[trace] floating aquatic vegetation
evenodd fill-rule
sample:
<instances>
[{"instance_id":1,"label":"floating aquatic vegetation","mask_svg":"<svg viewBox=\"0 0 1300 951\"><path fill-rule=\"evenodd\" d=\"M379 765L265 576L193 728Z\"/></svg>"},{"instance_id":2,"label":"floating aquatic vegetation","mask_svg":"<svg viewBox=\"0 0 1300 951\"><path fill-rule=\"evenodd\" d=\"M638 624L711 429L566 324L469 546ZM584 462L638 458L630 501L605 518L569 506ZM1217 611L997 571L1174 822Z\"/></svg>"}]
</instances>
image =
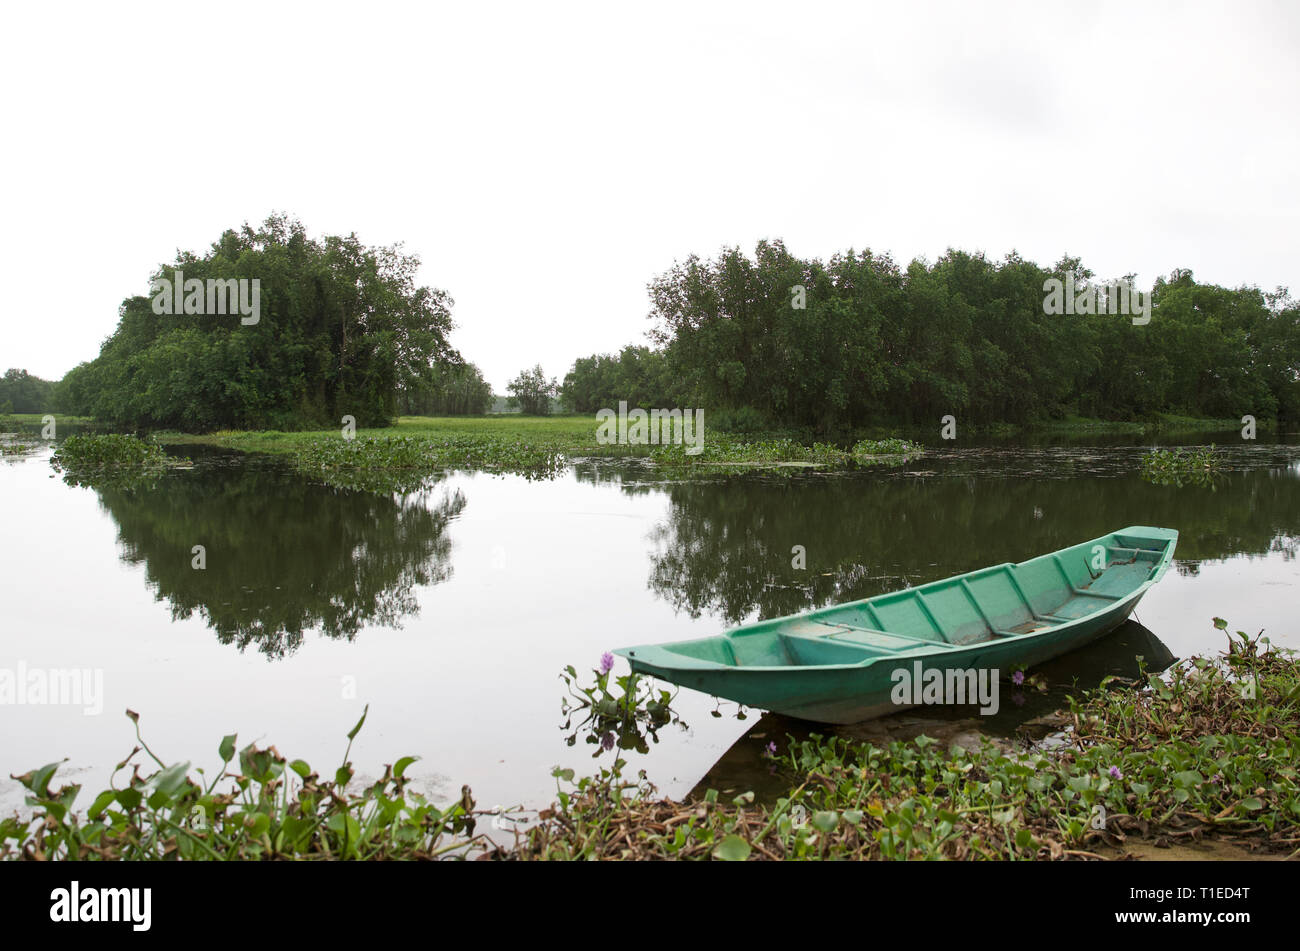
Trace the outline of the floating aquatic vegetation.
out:
<instances>
[{"instance_id":1,"label":"floating aquatic vegetation","mask_svg":"<svg viewBox=\"0 0 1300 951\"><path fill-rule=\"evenodd\" d=\"M51 457L51 467L63 474L64 481L71 485L86 485L95 487L138 488L146 486L170 468L190 463L188 459L169 456L155 440L124 434L87 434L69 436L62 441Z\"/></svg>"},{"instance_id":2,"label":"floating aquatic vegetation","mask_svg":"<svg viewBox=\"0 0 1300 951\"><path fill-rule=\"evenodd\" d=\"M1145 453L1141 461L1142 477L1151 484L1174 486L1195 485L1214 489L1221 474L1223 463L1222 453L1212 444L1206 447L1179 448L1164 450L1158 449Z\"/></svg>"},{"instance_id":3,"label":"floating aquatic vegetation","mask_svg":"<svg viewBox=\"0 0 1300 951\"><path fill-rule=\"evenodd\" d=\"M41 448L43 444L41 440L30 434L21 432L5 433L0 439L0 456L8 458L16 458L28 456Z\"/></svg>"},{"instance_id":4,"label":"floating aquatic vegetation","mask_svg":"<svg viewBox=\"0 0 1300 951\"><path fill-rule=\"evenodd\" d=\"M561 729L569 732L566 742L570 746L575 745L579 736L584 736L586 743L598 746L593 758L614 748L649 753L647 738L657 743L659 730L671 723L687 729L671 705L675 692L655 689L650 679L634 673L611 678L614 659L612 654L605 653L598 668L593 669L594 681L589 685L582 684L573 666L566 666L560 675L565 684L567 695L561 700L561 712L566 717Z\"/></svg>"},{"instance_id":5,"label":"floating aquatic vegetation","mask_svg":"<svg viewBox=\"0 0 1300 951\"><path fill-rule=\"evenodd\" d=\"M730 472L756 468L773 469L842 469L854 466L871 466L898 463L921 455L925 450L921 445L904 439L862 440L848 451L830 443L816 442L809 446L787 437L761 440L726 440L710 439L698 453L691 454L682 445L655 446L651 454L657 466L675 472Z\"/></svg>"},{"instance_id":6,"label":"floating aquatic vegetation","mask_svg":"<svg viewBox=\"0 0 1300 951\"><path fill-rule=\"evenodd\" d=\"M924 451L923 445L899 437L879 440L860 440L851 450L852 459L860 466L870 466L886 464L894 464L921 456Z\"/></svg>"},{"instance_id":7,"label":"floating aquatic vegetation","mask_svg":"<svg viewBox=\"0 0 1300 951\"><path fill-rule=\"evenodd\" d=\"M485 434L451 434L437 437L394 436L353 438L323 437L295 446L291 451L292 462L301 471L321 476L328 482L343 487L385 491L413 491L426 485L429 476L451 469L465 469L516 474L532 479L552 478L562 472L566 464L563 454L553 448L507 437Z\"/></svg>"}]
</instances>

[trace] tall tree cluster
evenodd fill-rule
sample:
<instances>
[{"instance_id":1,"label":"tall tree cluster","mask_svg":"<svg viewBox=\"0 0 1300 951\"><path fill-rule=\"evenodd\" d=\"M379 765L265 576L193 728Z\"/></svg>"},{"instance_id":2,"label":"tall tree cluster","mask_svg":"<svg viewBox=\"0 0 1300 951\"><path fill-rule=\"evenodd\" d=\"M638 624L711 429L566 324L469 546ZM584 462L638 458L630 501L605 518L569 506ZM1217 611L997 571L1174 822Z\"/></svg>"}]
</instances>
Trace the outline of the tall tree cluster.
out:
<instances>
[{"instance_id":1,"label":"tall tree cluster","mask_svg":"<svg viewBox=\"0 0 1300 951\"><path fill-rule=\"evenodd\" d=\"M564 399L578 412L618 400L760 410L771 423L803 425L826 431L848 426L930 424L948 413L974 423L1025 423L1072 414L1109 419L1134 419L1160 412L1207 417L1300 417L1300 307L1281 290L1269 295L1252 286L1233 289L1197 283L1187 270L1157 280L1151 292L1151 320L1137 325L1128 313L1045 313L1046 281L1068 279L1078 292L1105 285L1073 257L1046 269L1013 253L1000 262L952 249L932 264L917 259L903 269L887 255L850 250L824 261L795 258L780 241L763 241L751 257L732 247L710 261L691 256L649 283L655 351L627 347L621 355L582 358L565 378Z\"/></svg>"},{"instance_id":2,"label":"tall tree cluster","mask_svg":"<svg viewBox=\"0 0 1300 951\"><path fill-rule=\"evenodd\" d=\"M54 383L32 375L25 369L9 368L0 379L0 414L15 413L43 413L54 409Z\"/></svg>"},{"instance_id":3,"label":"tall tree cluster","mask_svg":"<svg viewBox=\"0 0 1300 951\"><path fill-rule=\"evenodd\" d=\"M491 409L494 399L492 388L475 364L460 362L436 362L427 366L419 375L403 383L399 395L398 404L401 414L434 416L484 415Z\"/></svg>"},{"instance_id":4,"label":"tall tree cluster","mask_svg":"<svg viewBox=\"0 0 1300 951\"><path fill-rule=\"evenodd\" d=\"M530 369L522 371L507 384L507 391L511 394L506 403L512 408L517 408L523 415L549 415L551 411L551 403L558 391L557 381L553 378L548 379L539 363Z\"/></svg>"},{"instance_id":5,"label":"tall tree cluster","mask_svg":"<svg viewBox=\"0 0 1300 951\"><path fill-rule=\"evenodd\" d=\"M560 403L568 413L594 413L603 408L617 408L620 401L626 401L630 406L648 409L678 405L677 398L687 396L688 392L675 377L673 364L667 352L644 346L628 345L617 354L596 354L578 359L564 379L559 391Z\"/></svg>"},{"instance_id":6,"label":"tall tree cluster","mask_svg":"<svg viewBox=\"0 0 1300 951\"><path fill-rule=\"evenodd\" d=\"M114 425L202 432L218 428L298 428L336 424L341 415L353 415L359 425L386 425L397 413L399 391L417 389L436 363L461 361L448 343L452 302L447 292L415 285L418 258L401 253L400 247L366 247L353 235L310 238L300 221L275 215L258 227L226 231L204 256L180 252L174 264L161 266L154 279L213 281L259 281L261 309L254 324L237 314L158 312L156 293L128 298L121 304L119 323L96 359L73 369L61 383L57 394L62 410L94 416Z\"/></svg>"}]
</instances>

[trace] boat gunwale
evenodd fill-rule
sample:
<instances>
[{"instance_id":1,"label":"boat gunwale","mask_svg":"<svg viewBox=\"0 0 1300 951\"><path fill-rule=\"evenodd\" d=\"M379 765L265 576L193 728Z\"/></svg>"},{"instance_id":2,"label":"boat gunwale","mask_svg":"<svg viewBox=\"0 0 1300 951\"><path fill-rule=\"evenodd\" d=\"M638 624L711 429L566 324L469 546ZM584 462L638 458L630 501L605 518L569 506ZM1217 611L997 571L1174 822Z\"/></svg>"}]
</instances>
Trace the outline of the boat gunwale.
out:
<instances>
[{"instance_id":1,"label":"boat gunwale","mask_svg":"<svg viewBox=\"0 0 1300 951\"><path fill-rule=\"evenodd\" d=\"M783 673L863 669L881 661L895 662L924 657L955 657L1001 644L1034 642L1067 632L1112 612L1127 616L1145 593L1163 577L1172 561L1179 535L1176 530L1149 526L1127 526L1100 537L1018 562L1004 562L895 591L795 614L737 626L709 637L621 648L612 652L640 666L675 671L733 671ZM837 622L819 620L818 615L864 606L878 624L881 618L871 605L890 599L889 604L915 595L916 602L941 636L947 638L921 597L925 591L958 582L990 630L988 639L963 644L915 639L918 646L869 656L852 663L816 664L730 664L693 657L670 650L671 645L721 639L727 642L728 652L735 659L730 636L763 623L778 628L783 622L808 621L901 638L910 636L880 628L868 628ZM1071 597L1090 597L1109 601L1076 618L1063 619L1049 627L1020 634L999 634L969 588L968 579L1004 572L1020 596L1032 619L1041 620L1053 617L1037 612L1011 569L1048 557L1062 574ZM1119 598L1076 588L1058 557L1063 552L1142 531L1162 534L1148 540L1155 541L1163 535L1163 549L1116 547L1126 551L1158 554L1144 580ZM814 642L831 638L833 634L806 635L782 633L778 630L771 632L779 637L791 637ZM670 654L681 660L666 659L669 663L655 663L654 654ZM636 655L636 651L652 650L651 659Z\"/></svg>"}]
</instances>

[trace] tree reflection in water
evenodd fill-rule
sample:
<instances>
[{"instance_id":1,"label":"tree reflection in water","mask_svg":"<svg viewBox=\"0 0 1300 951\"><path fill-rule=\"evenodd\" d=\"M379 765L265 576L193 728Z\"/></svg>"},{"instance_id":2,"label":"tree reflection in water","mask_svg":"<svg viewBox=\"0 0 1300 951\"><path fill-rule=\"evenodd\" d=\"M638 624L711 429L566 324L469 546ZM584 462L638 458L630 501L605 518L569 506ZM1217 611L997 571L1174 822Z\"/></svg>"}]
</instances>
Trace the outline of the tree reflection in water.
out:
<instances>
[{"instance_id":1,"label":"tree reflection in water","mask_svg":"<svg viewBox=\"0 0 1300 951\"><path fill-rule=\"evenodd\" d=\"M1138 472L1139 449L1030 449L941 451L889 471L817 475L743 476L691 482L654 481L653 469L586 463L575 467L579 480L623 483L625 492L666 492L670 502L667 516L653 531L649 588L692 618L713 612L732 625L752 616L767 618L857 599L1063 548L1127 525L1142 524L1178 528L1177 570L1194 573L1198 562L1240 555L1295 557L1300 540L1300 473L1290 462L1294 447L1255 447L1229 454L1229 470L1217 492L1195 487L1172 488L1147 484ZM798 568L794 546L804 548L804 566Z\"/></svg>"},{"instance_id":2,"label":"tree reflection in water","mask_svg":"<svg viewBox=\"0 0 1300 951\"><path fill-rule=\"evenodd\" d=\"M284 658L302 645L304 632L316 629L327 637L351 640L366 626L400 627L404 619L418 614L417 587L444 582L451 576L449 525L467 505L462 492L436 489L440 477L429 480L421 491L405 495L372 493L315 484L278 466L248 462L221 466L210 461L190 471L173 472L142 489L98 487L101 505L116 520L123 561L142 566L156 597L169 603L174 620L200 613L221 642L243 650L251 645L270 659ZM206 568L192 567L195 545L203 545Z\"/></svg>"}]
</instances>

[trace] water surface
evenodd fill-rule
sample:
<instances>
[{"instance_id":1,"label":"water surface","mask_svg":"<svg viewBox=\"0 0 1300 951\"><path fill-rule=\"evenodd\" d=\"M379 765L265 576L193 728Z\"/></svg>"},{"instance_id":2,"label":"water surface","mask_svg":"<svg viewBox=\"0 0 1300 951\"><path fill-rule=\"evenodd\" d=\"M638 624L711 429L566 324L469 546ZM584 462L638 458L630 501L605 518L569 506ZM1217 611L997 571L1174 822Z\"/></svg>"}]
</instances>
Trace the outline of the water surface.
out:
<instances>
[{"instance_id":1,"label":"water surface","mask_svg":"<svg viewBox=\"0 0 1300 951\"><path fill-rule=\"evenodd\" d=\"M297 476L275 460L199 451L193 469L170 472L149 489L70 487L48 467L48 447L0 463L0 499L4 503L2 668L100 668L104 678L103 713L56 705L0 706L0 771L6 776L68 756L69 775L98 789L134 742L125 707L140 712L145 738L160 756L214 768L221 735L270 743L322 770L336 766L351 728L368 702L371 712L351 757L364 776L408 753L423 757L411 771L424 791L450 801L469 783L480 805L546 804L554 793L553 766L590 769L592 746L566 746L559 706L563 665L591 668L613 646L710 635L734 624L858 598L1064 547L1133 523L1178 528L1177 564L1139 606L1136 626L1096 657L1054 662L1053 683L1111 668L1148 635L1177 657L1221 646L1212 616L1300 649L1295 607L1300 590L1300 447L1283 442L1229 445L1227 473L1216 489L1149 486L1137 475L1141 445L1108 445L992 445L938 449L906 467L856 473L786 473L667 483L639 461L581 461L553 482L461 472L437 478L420 494L398 497L337 489ZM632 758L670 796L689 792L756 721L734 719L735 706L683 690L676 705L690 729L664 731L649 756ZM7 812L22 803L16 782L0 783L0 808ZM206 568L192 567L194 545L205 547ZM804 549L805 568L794 567L796 545Z\"/></svg>"}]
</instances>

